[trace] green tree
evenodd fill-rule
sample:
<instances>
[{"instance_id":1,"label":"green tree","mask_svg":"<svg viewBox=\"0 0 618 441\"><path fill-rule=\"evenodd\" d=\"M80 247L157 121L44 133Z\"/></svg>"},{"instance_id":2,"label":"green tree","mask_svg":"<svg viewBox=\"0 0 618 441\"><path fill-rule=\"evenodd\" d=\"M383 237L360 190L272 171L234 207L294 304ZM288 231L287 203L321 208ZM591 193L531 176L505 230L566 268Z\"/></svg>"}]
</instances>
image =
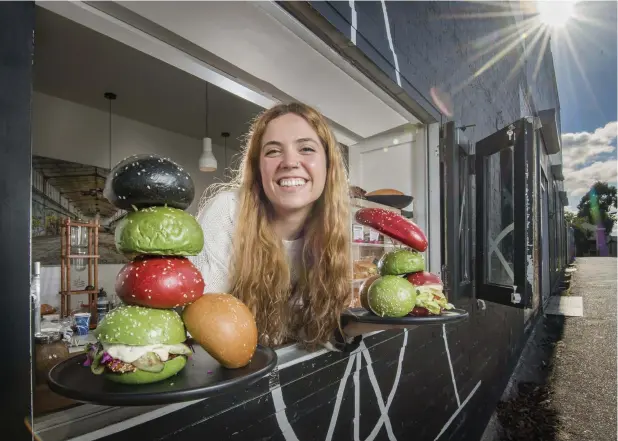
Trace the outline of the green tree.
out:
<instances>
[{"instance_id":1,"label":"green tree","mask_svg":"<svg viewBox=\"0 0 618 441\"><path fill-rule=\"evenodd\" d=\"M590 246L589 240L590 232L582 225L587 222L587 219L580 217L578 217L576 213L568 211L564 211L564 219L568 226L573 227L574 233L574 237L576 249L576 254L580 256L588 253Z\"/></svg>"},{"instance_id":2,"label":"green tree","mask_svg":"<svg viewBox=\"0 0 618 441\"><path fill-rule=\"evenodd\" d=\"M577 207L578 211L577 217L582 218L594 225L601 223L605 229L607 236L611 232L616 221L615 211L618 204L617 191L616 187L610 185L606 182L597 181L591 188L589 192L582 197Z\"/></svg>"}]
</instances>

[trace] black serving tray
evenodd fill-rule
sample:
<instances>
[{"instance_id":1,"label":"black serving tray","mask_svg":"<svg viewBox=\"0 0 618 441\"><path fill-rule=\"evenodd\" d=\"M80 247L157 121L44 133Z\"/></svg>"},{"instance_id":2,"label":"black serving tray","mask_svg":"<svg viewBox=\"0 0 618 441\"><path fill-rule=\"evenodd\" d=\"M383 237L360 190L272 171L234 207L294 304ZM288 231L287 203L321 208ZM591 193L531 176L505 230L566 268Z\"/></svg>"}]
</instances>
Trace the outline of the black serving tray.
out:
<instances>
[{"instance_id":1,"label":"black serving tray","mask_svg":"<svg viewBox=\"0 0 618 441\"><path fill-rule=\"evenodd\" d=\"M87 357L85 353L74 356L60 363L50 370L48 377L48 383L51 390L61 395L75 400L99 405L118 406L142 406L166 404L212 397L239 388L248 387L273 370L277 363L277 356L273 349L258 345L252 360L246 367L235 369L228 369L222 366L203 349L195 344L193 354L187 361L185 368L173 377L156 383L137 385L128 385L115 383L100 375L91 374L90 367L82 366Z\"/></svg>"},{"instance_id":2,"label":"black serving tray","mask_svg":"<svg viewBox=\"0 0 618 441\"><path fill-rule=\"evenodd\" d=\"M387 317L381 317L363 308L350 308L344 312L344 316L349 320L360 323L380 325L412 326L425 325L447 324L460 321L468 318L470 314L466 311L461 309L452 309L444 312L438 316L426 316L422 317L414 316L407 316L399 318Z\"/></svg>"},{"instance_id":3,"label":"black serving tray","mask_svg":"<svg viewBox=\"0 0 618 441\"><path fill-rule=\"evenodd\" d=\"M369 196L365 195L365 199L372 202L392 207L398 209L402 209L408 206L413 200L413 196L401 195L373 195Z\"/></svg>"}]
</instances>

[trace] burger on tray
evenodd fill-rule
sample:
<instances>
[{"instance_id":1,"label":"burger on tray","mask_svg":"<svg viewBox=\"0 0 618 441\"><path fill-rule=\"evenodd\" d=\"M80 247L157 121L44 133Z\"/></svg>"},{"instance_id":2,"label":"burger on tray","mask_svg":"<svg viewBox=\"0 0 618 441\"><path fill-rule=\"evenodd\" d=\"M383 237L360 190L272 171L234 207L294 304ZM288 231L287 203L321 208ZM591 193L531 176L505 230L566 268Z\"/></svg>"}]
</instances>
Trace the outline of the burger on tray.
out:
<instances>
[{"instance_id":1,"label":"burger on tray","mask_svg":"<svg viewBox=\"0 0 618 441\"><path fill-rule=\"evenodd\" d=\"M127 305L118 307L108 314L95 330L97 342L90 347L86 364L90 366L92 373L99 375L103 374L109 379L115 382L129 384L144 384L164 380L176 374L186 366L187 357L193 353L191 349L186 343L186 332L181 317L174 310L158 309Z\"/></svg>"},{"instance_id":2,"label":"burger on tray","mask_svg":"<svg viewBox=\"0 0 618 441\"><path fill-rule=\"evenodd\" d=\"M103 375L111 381L128 384L145 384L161 381L176 375L184 369L193 351L188 343L187 330L190 326L194 340L224 366L230 368L242 367L249 363L257 345L257 332L254 317L242 302L225 294L204 296L206 284L199 271L187 257L200 254L204 244L204 235L201 227L194 217L185 211L193 202L195 191L193 182L189 174L173 161L156 155L137 155L125 159L114 167L107 178L103 195L118 208L132 210L116 225L115 242L118 251L131 259L117 275L115 286L116 293L124 304L106 315L94 331L98 342L91 346L85 363L95 375ZM189 306L182 316L172 308Z\"/></svg>"},{"instance_id":3,"label":"burger on tray","mask_svg":"<svg viewBox=\"0 0 618 441\"><path fill-rule=\"evenodd\" d=\"M187 343L186 329L181 317L173 308L185 305L202 296L205 284L199 271L186 257L200 253L204 242L202 229L194 217L184 211L193 202L195 190L191 176L172 160L155 155L135 155L121 161L111 171L106 181L104 196L119 209L131 210L118 224L115 231L115 242L117 250L132 260L123 267L116 278L115 291L124 304L107 314L94 331L97 343L91 346L85 363L95 375L102 375L114 382L130 384L145 384L161 381L175 375L183 369L193 351Z\"/></svg>"},{"instance_id":4,"label":"burger on tray","mask_svg":"<svg viewBox=\"0 0 618 441\"><path fill-rule=\"evenodd\" d=\"M444 310L453 309L443 292L443 284L438 276L425 271L425 261L422 253L427 249L428 243L424 232L413 222L391 211L378 208L362 208L355 213L356 221L370 227L408 247L385 253L378 263L379 276L370 277L361 285L360 292L361 305L372 313L384 317L395 317L441 315Z\"/></svg>"}]
</instances>

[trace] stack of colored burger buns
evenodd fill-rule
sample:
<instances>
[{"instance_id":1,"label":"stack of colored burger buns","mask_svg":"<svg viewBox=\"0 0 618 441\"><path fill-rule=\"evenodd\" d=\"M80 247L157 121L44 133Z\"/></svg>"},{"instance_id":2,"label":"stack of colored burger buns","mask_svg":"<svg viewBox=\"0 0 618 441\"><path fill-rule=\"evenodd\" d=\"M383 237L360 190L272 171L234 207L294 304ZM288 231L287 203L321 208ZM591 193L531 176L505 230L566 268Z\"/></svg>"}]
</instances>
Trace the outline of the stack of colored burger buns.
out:
<instances>
[{"instance_id":1,"label":"stack of colored burger buns","mask_svg":"<svg viewBox=\"0 0 618 441\"><path fill-rule=\"evenodd\" d=\"M196 218L185 211L194 200L195 188L190 175L175 162L157 155L136 155L123 160L112 169L106 181L104 196L114 205L129 212L118 223L115 230L115 244L118 251L132 260L120 270L116 278L115 289L123 304L106 315L94 331L98 342L91 346L86 363L94 374L103 374L112 381L128 384L142 384L160 381L175 375L184 368L192 351L188 344L186 331L191 323L191 336L203 347L202 334L219 334L229 329L230 315L241 311L246 322L256 324L246 306L228 294L204 296L205 283L200 272L188 258L201 252L204 245L204 233ZM213 320L205 324L195 319L186 321L174 308L186 307L183 316L189 309L201 312L217 302L219 296L228 299L227 308L218 308L219 321ZM240 328L231 326L245 345L251 348L252 334ZM204 348L216 359L220 359L221 347L213 344ZM245 351L232 360L247 364L250 360Z\"/></svg>"},{"instance_id":2,"label":"stack of colored burger buns","mask_svg":"<svg viewBox=\"0 0 618 441\"><path fill-rule=\"evenodd\" d=\"M394 212L379 208L362 208L355 213L356 222L374 229L407 247L395 250L384 254L378 264L379 274L365 280L360 289L360 301L364 308L381 317L395 317L441 315L444 310L452 309L453 305L448 302L443 292L443 286L439 276L425 271L425 263L423 253L427 248L428 244L425 234L415 223Z\"/></svg>"}]
</instances>

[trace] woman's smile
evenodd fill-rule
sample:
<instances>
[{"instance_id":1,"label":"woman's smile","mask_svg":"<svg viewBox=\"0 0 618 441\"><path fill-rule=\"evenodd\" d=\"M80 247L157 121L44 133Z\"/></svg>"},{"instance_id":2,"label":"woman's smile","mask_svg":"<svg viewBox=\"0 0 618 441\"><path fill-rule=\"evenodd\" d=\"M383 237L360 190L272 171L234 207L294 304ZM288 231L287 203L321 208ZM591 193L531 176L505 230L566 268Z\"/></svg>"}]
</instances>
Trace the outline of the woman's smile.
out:
<instances>
[{"instance_id":1,"label":"woman's smile","mask_svg":"<svg viewBox=\"0 0 618 441\"><path fill-rule=\"evenodd\" d=\"M263 137L260 159L260 170L263 188L266 195L278 215L284 215L301 210L308 213L310 209L323 192L326 178L326 153L317 134L304 118L294 114L286 114L271 121L268 125Z\"/></svg>"}]
</instances>

